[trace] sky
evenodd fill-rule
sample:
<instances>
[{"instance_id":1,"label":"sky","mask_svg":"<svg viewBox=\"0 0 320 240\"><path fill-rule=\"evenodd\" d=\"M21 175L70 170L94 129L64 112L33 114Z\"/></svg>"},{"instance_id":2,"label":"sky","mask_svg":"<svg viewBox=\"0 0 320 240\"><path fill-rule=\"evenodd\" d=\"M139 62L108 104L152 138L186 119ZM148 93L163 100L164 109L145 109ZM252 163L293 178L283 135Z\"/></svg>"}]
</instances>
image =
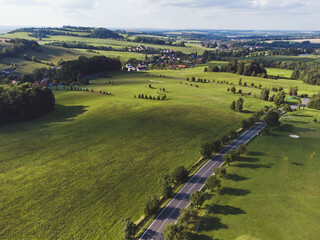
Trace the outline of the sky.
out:
<instances>
[{"instance_id":1,"label":"sky","mask_svg":"<svg viewBox=\"0 0 320 240\"><path fill-rule=\"evenodd\" d=\"M140 28L165 29L227 29L250 30L320 30L320 0L0 0L0 25L5 26L45 26L58 27L63 25L86 26L125 29Z\"/></svg>"}]
</instances>

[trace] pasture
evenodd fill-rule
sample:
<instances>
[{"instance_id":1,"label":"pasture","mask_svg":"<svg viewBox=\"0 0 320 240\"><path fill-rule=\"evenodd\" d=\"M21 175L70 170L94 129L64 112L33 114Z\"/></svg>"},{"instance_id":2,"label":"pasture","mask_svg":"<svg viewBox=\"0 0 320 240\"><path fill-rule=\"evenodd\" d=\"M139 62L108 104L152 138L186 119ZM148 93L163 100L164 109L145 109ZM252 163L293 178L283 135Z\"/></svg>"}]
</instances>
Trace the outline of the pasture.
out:
<instances>
[{"instance_id":1,"label":"pasture","mask_svg":"<svg viewBox=\"0 0 320 240\"><path fill-rule=\"evenodd\" d=\"M112 78L91 80L91 84L83 87L93 88L95 92L54 91L56 98L56 111L35 121L8 125L0 127L0 179L1 237L5 239L29 238L44 239L52 238L77 239L91 238L120 239L121 233L121 218L132 217L135 221L142 215L144 203L150 194L159 194L158 178L163 174L172 172L175 167L182 165L189 167L199 158L200 145L203 141L219 139L231 130L239 129L241 120L250 116L250 112L258 110L265 105L264 101L245 97L244 113L237 113L229 110L230 103L239 97L225 91L225 86L213 84L203 84L197 88L189 85L181 84L175 79L152 77L136 73L115 73ZM138 93L156 95L160 88L165 88L168 100L160 101L134 98ZM112 95L99 94L100 89L110 91ZM106 85L106 81L114 81L114 85Z\"/></svg>"}]
</instances>

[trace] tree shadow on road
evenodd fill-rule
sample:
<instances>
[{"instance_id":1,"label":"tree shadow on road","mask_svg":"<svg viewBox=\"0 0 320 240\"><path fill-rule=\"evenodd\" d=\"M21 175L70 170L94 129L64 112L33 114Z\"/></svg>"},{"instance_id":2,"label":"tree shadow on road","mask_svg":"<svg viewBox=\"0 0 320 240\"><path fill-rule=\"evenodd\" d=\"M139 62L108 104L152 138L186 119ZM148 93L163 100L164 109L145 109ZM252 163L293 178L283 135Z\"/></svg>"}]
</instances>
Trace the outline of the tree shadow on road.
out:
<instances>
[{"instance_id":1,"label":"tree shadow on road","mask_svg":"<svg viewBox=\"0 0 320 240\"><path fill-rule=\"evenodd\" d=\"M244 189L240 189L228 187L224 187L219 191L219 195L228 195L239 196L243 196L247 195L252 192L249 190Z\"/></svg>"}]
</instances>

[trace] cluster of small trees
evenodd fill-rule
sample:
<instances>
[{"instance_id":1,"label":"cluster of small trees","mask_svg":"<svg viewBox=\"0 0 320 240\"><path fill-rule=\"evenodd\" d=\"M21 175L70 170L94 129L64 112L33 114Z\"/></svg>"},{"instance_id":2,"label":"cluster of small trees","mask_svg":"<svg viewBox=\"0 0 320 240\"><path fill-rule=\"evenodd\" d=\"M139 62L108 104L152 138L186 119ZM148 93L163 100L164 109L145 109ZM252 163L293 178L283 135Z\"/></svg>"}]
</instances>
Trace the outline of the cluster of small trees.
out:
<instances>
[{"instance_id":1,"label":"cluster of small trees","mask_svg":"<svg viewBox=\"0 0 320 240\"><path fill-rule=\"evenodd\" d=\"M243 60L245 61L232 61L230 62L226 65L220 67L220 72L226 72L235 73L240 75L249 76L267 77L267 72L263 66L262 64L259 64L255 61L247 60Z\"/></svg>"},{"instance_id":2,"label":"cluster of small trees","mask_svg":"<svg viewBox=\"0 0 320 240\"><path fill-rule=\"evenodd\" d=\"M105 91L100 90L100 94L111 95L111 92Z\"/></svg>"},{"instance_id":3,"label":"cluster of small trees","mask_svg":"<svg viewBox=\"0 0 320 240\"><path fill-rule=\"evenodd\" d=\"M194 82L205 83L210 83L210 80L208 79L209 80L200 78L196 79L193 75L193 77L191 77L191 80L188 76L186 79L188 81L192 80L190 81Z\"/></svg>"},{"instance_id":4,"label":"cluster of small trees","mask_svg":"<svg viewBox=\"0 0 320 240\"><path fill-rule=\"evenodd\" d=\"M114 81L108 81L104 84L109 85L107 84L111 85L114 85Z\"/></svg>"},{"instance_id":5,"label":"cluster of small trees","mask_svg":"<svg viewBox=\"0 0 320 240\"><path fill-rule=\"evenodd\" d=\"M83 91L90 92L94 92L94 90L92 89L85 88L81 88L76 86L74 87L71 83L69 88L64 86L63 89L66 89L68 91ZM56 89L58 89L57 87Z\"/></svg>"},{"instance_id":6,"label":"cluster of small trees","mask_svg":"<svg viewBox=\"0 0 320 240\"><path fill-rule=\"evenodd\" d=\"M262 108L261 110L254 113L253 113L249 119L244 119L241 121L242 127L243 129L247 129L251 126L256 122L260 120L260 118L264 115L264 111Z\"/></svg>"},{"instance_id":7,"label":"cluster of small trees","mask_svg":"<svg viewBox=\"0 0 320 240\"><path fill-rule=\"evenodd\" d=\"M233 101L230 106L230 109L234 111L241 112L242 112L243 108L243 105L244 101L240 96L239 98L236 103L236 101Z\"/></svg>"},{"instance_id":8,"label":"cluster of small trees","mask_svg":"<svg viewBox=\"0 0 320 240\"><path fill-rule=\"evenodd\" d=\"M51 89L38 87L30 83L26 83L19 85L0 85L0 125L8 123L31 120L35 119L54 110L55 103L55 99Z\"/></svg>"},{"instance_id":9,"label":"cluster of small trees","mask_svg":"<svg viewBox=\"0 0 320 240\"><path fill-rule=\"evenodd\" d=\"M297 96L298 94L298 86L293 86L295 87L290 86L289 93L290 96Z\"/></svg>"},{"instance_id":10,"label":"cluster of small trees","mask_svg":"<svg viewBox=\"0 0 320 240\"><path fill-rule=\"evenodd\" d=\"M139 94L138 96L136 95L133 97L136 98L148 99L155 100L166 100L167 97L166 94L161 95L163 96L158 95L157 97L150 95L148 96L147 94L143 95L145 94Z\"/></svg>"}]
</instances>

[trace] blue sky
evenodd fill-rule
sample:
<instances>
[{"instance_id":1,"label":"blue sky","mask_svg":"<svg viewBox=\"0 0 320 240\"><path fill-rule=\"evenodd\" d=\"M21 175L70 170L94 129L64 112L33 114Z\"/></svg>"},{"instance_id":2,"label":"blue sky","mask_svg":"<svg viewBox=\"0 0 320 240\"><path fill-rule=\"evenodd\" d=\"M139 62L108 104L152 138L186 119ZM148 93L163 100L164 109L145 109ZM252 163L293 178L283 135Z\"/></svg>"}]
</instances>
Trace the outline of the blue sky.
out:
<instances>
[{"instance_id":1,"label":"blue sky","mask_svg":"<svg viewBox=\"0 0 320 240\"><path fill-rule=\"evenodd\" d=\"M121 28L149 28L172 29L232 29L275 30L320 30L320 0L0 0L0 25L55 26L70 25Z\"/></svg>"}]
</instances>

